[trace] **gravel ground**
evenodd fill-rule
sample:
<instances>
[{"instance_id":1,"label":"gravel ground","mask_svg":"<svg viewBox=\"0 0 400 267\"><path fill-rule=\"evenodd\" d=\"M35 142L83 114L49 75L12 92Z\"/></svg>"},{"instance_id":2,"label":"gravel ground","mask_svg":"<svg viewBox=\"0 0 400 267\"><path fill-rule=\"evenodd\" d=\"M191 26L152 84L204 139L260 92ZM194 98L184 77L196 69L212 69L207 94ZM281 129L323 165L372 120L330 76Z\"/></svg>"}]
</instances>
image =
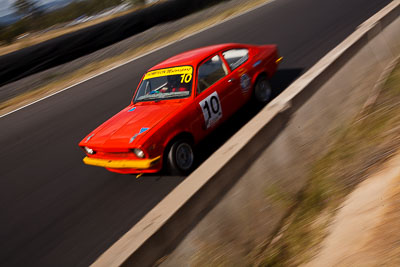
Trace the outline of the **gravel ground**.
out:
<instances>
[{"instance_id":1,"label":"gravel ground","mask_svg":"<svg viewBox=\"0 0 400 267\"><path fill-rule=\"evenodd\" d=\"M387 162L383 168L363 182L348 196L346 200L340 208L333 222L329 227L329 233L323 242L321 250L312 261L303 267L334 266L399 266L400 262L399 254L400 248L399 244L400 238L399 232L393 229L398 229L400 222L399 210L400 190L400 156L397 155Z\"/></svg>"},{"instance_id":2,"label":"gravel ground","mask_svg":"<svg viewBox=\"0 0 400 267\"><path fill-rule=\"evenodd\" d=\"M190 25L198 23L227 10L254 1L252 0L225 0L223 2L175 21L155 26L141 33L90 54L72 61L33 75L24 78L9 84L0 87L0 103L10 99L25 92L31 91L60 79L61 76L70 74L88 64L113 57L117 56L135 47L135 48L150 44L162 38L166 37L179 31Z\"/></svg>"}]
</instances>

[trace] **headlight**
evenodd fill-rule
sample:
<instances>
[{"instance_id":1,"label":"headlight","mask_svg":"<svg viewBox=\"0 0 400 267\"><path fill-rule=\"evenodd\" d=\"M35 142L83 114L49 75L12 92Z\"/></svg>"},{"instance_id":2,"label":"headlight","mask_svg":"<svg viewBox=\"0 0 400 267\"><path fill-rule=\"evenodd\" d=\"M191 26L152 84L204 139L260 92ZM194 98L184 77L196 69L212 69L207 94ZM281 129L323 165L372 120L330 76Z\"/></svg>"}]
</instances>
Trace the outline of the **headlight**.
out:
<instances>
[{"instance_id":1,"label":"headlight","mask_svg":"<svg viewBox=\"0 0 400 267\"><path fill-rule=\"evenodd\" d=\"M91 155L95 154L95 151L94 150L90 148L85 146L84 149L87 153Z\"/></svg>"},{"instance_id":2,"label":"headlight","mask_svg":"<svg viewBox=\"0 0 400 267\"><path fill-rule=\"evenodd\" d=\"M140 158L144 158L145 156L144 152L140 149L135 148L135 149L132 150L135 155Z\"/></svg>"}]
</instances>

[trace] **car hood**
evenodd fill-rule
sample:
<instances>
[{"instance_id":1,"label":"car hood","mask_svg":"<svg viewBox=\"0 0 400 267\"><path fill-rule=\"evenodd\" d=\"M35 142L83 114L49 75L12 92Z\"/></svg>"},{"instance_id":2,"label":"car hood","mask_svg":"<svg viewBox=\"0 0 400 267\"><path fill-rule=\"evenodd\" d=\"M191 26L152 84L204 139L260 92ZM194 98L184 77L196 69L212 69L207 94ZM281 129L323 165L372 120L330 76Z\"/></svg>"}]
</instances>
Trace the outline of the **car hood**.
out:
<instances>
[{"instance_id":1,"label":"car hood","mask_svg":"<svg viewBox=\"0 0 400 267\"><path fill-rule=\"evenodd\" d=\"M174 103L162 104L158 103L150 104L146 104L130 106L127 107L104 123L83 139L80 144L82 146L86 146L98 148L127 148L134 147L139 144L141 139L147 134L158 124L180 107L181 107L182 103Z\"/></svg>"}]
</instances>

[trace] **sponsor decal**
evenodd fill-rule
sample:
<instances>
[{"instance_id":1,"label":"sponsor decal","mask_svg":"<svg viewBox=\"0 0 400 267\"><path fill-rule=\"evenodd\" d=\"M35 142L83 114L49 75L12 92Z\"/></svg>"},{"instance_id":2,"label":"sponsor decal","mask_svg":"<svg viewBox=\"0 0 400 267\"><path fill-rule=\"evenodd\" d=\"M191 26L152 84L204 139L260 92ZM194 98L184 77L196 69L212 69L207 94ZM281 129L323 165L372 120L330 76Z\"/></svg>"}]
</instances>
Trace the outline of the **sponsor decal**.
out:
<instances>
[{"instance_id":1,"label":"sponsor decal","mask_svg":"<svg viewBox=\"0 0 400 267\"><path fill-rule=\"evenodd\" d=\"M95 135L93 134L89 136L88 136L85 142L87 142Z\"/></svg>"},{"instance_id":2,"label":"sponsor decal","mask_svg":"<svg viewBox=\"0 0 400 267\"><path fill-rule=\"evenodd\" d=\"M261 65L259 64L263 61L259 60L253 64L253 67L257 67L259 65Z\"/></svg>"},{"instance_id":3,"label":"sponsor decal","mask_svg":"<svg viewBox=\"0 0 400 267\"><path fill-rule=\"evenodd\" d=\"M150 129L148 128L141 128L139 132L139 134L143 134L142 133L147 131L148 130Z\"/></svg>"},{"instance_id":4,"label":"sponsor decal","mask_svg":"<svg viewBox=\"0 0 400 267\"><path fill-rule=\"evenodd\" d=\"M132 136L129 142L130 143L131 143L135 140L138 135L139 134L134 134L136 135Z\"/></svg>"},{"instance_id":5,"label":"sponsor decal","mask_svg":"<svg viewBox=\"0 0 400 267\"><path fill-rule=\"evenodd\" d=\"M131 138L129 142L130 143L132 143L137 137L139 135L149 130L149 128L141 128L139 131L139 133L137 133L133 136Z\"/></svg>"},{"instance_id":6,"label":"sponsor decal","mask_svg":"<svg viewBox=\"0 0 400 267\"><path fill-rule=\"evenodd\" d=\"M246 68L242 68L238 70L239 75L241 75L247 72L247 69Z\"/></svg>"},{"instance_id":7,"label":"sponsor decal","mask_svg":"<svg viewBox=\"0 0 400 267\"><path fill-rule=\"evenodd\" d=\"M133 109L132 107L129 111L128 109L128 112L131 112L135 110L137 108L135 107Z\"/></svg>"},{"instance_id":8,"label":"sponsor decal","mask_svg":"<svg viewBox=\"0 0 400 267\"><path fill-rule=\"evenodd\" d=\"M247 93L249 89L251 84L251 80L249 76L250 75L244 74L240 77L240 83L242 90L243 93Z\"/></svg>"},{"instance_id":9,"label":"sponsor decal","mask_svg":"<svg viewBox=\"0 0 400 267\"><path fill-rule=\"evenodd\" d=\"M159 77L175 75L181 75L182 79L182 82L189 83L192 78L193 68L190 66L180 66L182 67L177 67L161 69L147 72L144 77L143 80Z\"/></svg>"}]
</instances>

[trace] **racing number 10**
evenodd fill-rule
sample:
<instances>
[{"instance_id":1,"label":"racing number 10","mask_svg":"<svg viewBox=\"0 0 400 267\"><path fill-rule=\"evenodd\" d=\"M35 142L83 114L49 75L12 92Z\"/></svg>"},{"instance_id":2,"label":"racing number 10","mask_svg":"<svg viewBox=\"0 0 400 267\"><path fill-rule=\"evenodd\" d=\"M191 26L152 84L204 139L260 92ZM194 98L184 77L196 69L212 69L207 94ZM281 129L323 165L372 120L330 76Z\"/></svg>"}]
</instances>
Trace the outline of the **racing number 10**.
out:
<instances>
[{"instance_id":1,"label":"racing number 10","mask_svg":"<svg viewBox=\"0 0 400 267\"><path fill-rule=\"evenodd\" d=\"M190 74L185 74L181 75L181 83L188 83L190 82L192 78L192 74L188 73Z\"/></svg>"},{"instance_id":2,"label":"racing number 10","mask_svg":"<svg viewBox=\"0 0 400 267\"><path fill-rule=\"evenodd\" d=\"M200 106L202 110L205 122L206 128L208 128L215 124L222 116L222 110L220 101L217 92L215 92L211 94L206 98L200 102Z\"/></svg>"},{"instance_id":3,"label":"racing number 10","mask_svg":"<svg viewBox=\"0 0 400 267\"><path fill-rule=\"evenodd\" d=\"M208 115L207 117L210 118L212 117L212 114L218 114L220 108L218 100L216 96L212 96L210 99L210 102L212 113L211 115L209 104L210 103L206 101L203 107L204 111L207 111Z\"/></svg>"}]
</instances>

